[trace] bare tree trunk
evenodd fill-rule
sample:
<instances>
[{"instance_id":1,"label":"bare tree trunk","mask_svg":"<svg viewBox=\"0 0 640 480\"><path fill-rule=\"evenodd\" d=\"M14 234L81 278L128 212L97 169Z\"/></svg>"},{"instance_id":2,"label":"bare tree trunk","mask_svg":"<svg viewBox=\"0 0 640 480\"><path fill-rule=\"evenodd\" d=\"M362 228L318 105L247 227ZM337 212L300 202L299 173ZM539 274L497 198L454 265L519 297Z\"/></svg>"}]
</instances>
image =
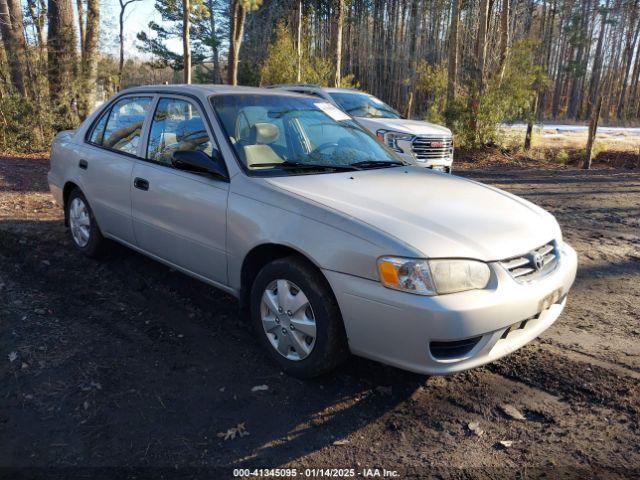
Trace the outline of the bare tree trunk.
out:
<instances>
[{"instance_id":1,"label":"bare tree trunk","mask_svg":"<svg viewBox=\"0 0 640 480\"><path fill-rule=\"evenodd\" d=\"M602 11L599 34L592 68L592 72L589 84L587 115L591 115L592 106L596 103L596 96L600 88L603 46L605 35L607 28L606 24L609 6L609 0L606 0L605 6Z\"/></svg>"},{"instance_id":2,"label":"bare tree trunk","mask_svg":"<svg viewBox=\"0 0 640 480\"><path fill-rule=\"evenodd\" d=\"M592 152L592 148L596 137L599 118L602 105L602 95L600 94L592 117L590 121L589 127L588 138L585 156L582 167L584 169L590 169L591 165L592 157L591 159Z\"/></svg>"},{"instance_id":3,"label":"bare tree trunk","mask_svg":"<svg viewBox=\"0 0 640 480\"><path fill-rule=\"evenodd\" d=\"M100 0L87 0L86 26L84 47L82 54L81 74L82 86L79 98L79 110L81 118L88 116L94 108L96 100L96 90L97 68L99 36L100 14Z\"/></svg>"},{"instance_id":4,"label":"bare tree trunk","mask_svg":"<svg viewBox=\"0 0 640 480\"><path fill-rule=\"evenodd\" d=\"M471 93L469 96L470 124L470 128L474 136L474 142L477 138L477 121L480 105L480 99L484 90L484 74L486 58L487 42L487 25L489 14L489 0L480 0L479 9L478 31L476 40L475 51L475 59L473 73L473 83L471 86Z\"/></svg>"},{"instance_id":5,"label":"bare tree trunk","mask_svg":"<svg viewBox=\"0 0 640 480\"><path fill-rule=\"evenodd\" d=\"M332 82L334 87L339 87L341 79L342 53L342 39L344 19L344 8L345 10L344 0L332 0L331 4L332 8L332 18L331 49L332 54L334 57L334 69Z\"/></svg>"},{"instance_id":6,"label":"bare tree trunk","mask_svg":"<svg viewBox=\"0 0 640 480\"><path fill-rule=\"evenodd\" d=\"M508 54L509 40L509 10L510 0L502 0L502 9L500 19L501 26L500 33L499 57L498 76L500 83L504 76L506 66L506 62Z\"/></svg>"},{"instance_id":7,"label":"bare tree trunk","mask_svg":"<svg viewBox=\"0 0 640 480\"><path fill-rule=\"evenodd\" d=\"M210 14L210 25L212 40L213 66L213 83L222 83L222 78L220 69L219 54L219 45L216 28L215 12L214 7L214 0L208 0L208 7Z\"/></svg>"},{"instance_id":8,"label":"bare tree trunk","mask_svg":"<svg viewBox=\"0 0 640 480\"><path fill-rule=\"evenodd\" d=\"M232 0L230 8L231 13L230 24L230 37L227 72L228 76L228 83L232 85L237 85L237 64L238 66L237 53L240 49L236 47L237 41L237 32L240 26L241 8L239 0Z\"/></svg>"},{"instance_id":9,"label":"bare tree trunk","mask_svg":"<svg viewBox=\"0 0 640 480\"><path fill-rule=\"evenodd\" d=\"M0 31L7 56L7 60L9 67L11 81L15 89L23 96L27 96L27 91L25 67L26 59L26 41L24 35L24 31L21 4L19 0L0 0Z\"/></svg>"},{"instance_id":10,"label":"bare tree trunk","mask_svg":"<svg viewBox=\"0 0 640 480\"><path fill-rule=\"evenodd\" d=\"M119 23L119 52L118 75L118 90L121 90L122 86L122 80L124 65L124 18L126 7L128 3L120 0Z\"/></svg>"},{"instance_id":11,"label":"bare tree trunk","mask_svg":"<svg viewBox=\"0 0 640 480\"><path fill-rule=\"evenodd\" d=\"M232 85L237 85L239 54L242 41L244 34L244 27L246 16L246 11L241 4L242 0L232 0L231 11L230 34L230 40L228 64L228 83Z\"/></svg>"},{"instance_id":12,"label":"bare tree trunk","mask_svg":"<svg viewBox=\"0 0 640 480\"><path fill-rule=\"evenodd\" d=\"M634 4L630 6L629 24L627 31L627 36L625 46L625 64L624 71L622 75L621 89L616 114L618 119L622 119L624 117L627 82L630 71L640 26L637 21L638 5L638 0L635 0Z\"/></svg>"},{"instance_id":13,"label":"bare tree trunk","mask_svg":"<svg viewBox=\"0 0 640 480\"><path fill-rule=\"evenodd\" d=\"M418 11L420 0L412 0L410 12L409 35L408 58L408 73L407 77L406 88L410 89L409 93L401 99L406 101L406 109L405 116L410 119L413 115L414 99L415 79L417 71L417 44L419 17Z\"/></svg>"},{"instance_id":14,"label":"bare tree trunk","mask_svg":"<svg viewBox=\"0 0 640 480\"><path fill-rule=\"evenodd\" d=\"M38 46L41 51L46 47L45 29L46 9L41 7L38 13L38 7L35 0L27 0L29 12L31 18L36 30L37 40Z\"/></svg>"},{"instance_id":15,"label":"bare tree trunk","mask_svg":"<svg viewBox=\"0 0 640 480\"><path fill-rule=\"evenodd\" d=\"M77 109L74 103L74 79L77 72L76 39L74 25L74 15L71 0L49 0L48 13L48 72L50 97L53 109L57 117L57 129L73 128L77 122Z\"/></svg>"},{"instance_id":16,"label":"bare tree trunk","mask_svg":"<svg viewBox=\"0 0 640 480\"><path fill-rule=\"evenodd\" d=\"M76 0L79 27L80 41L80 50L82 55L85 49L86 39L85 22L85 18L84 5L83 0Z\"/></svg>"},{"instance_id":17,"label":"bare tree trunk","mask_svg":"<svg viewBox=\"0 0 640 480\"><path fill-rule=\"evenodd\" d=\"M184 69L183 76L185 85L191 83L191 61L190 38L190 0L183 0L183 27L182 31L183 49L183 59Z\"/></svg>"},{"instance_id":18,"label":"bare tree trunk","mask_svg":"<svg viewBox=\"0 0 640 480\"><path fill-rule=\"evenodd\" d=\"M447 104L446 108L447 112L447 123L450 128L453 119L451 118L452 114L453 104L455 100L456 80L457 76L458 54L458 28L460 13L460 0L453 0L453 10L451 20L449 36L448 74L447 79Z\"/></svg>"},{"instance_id":19,"label":"bare tree trunk","mask_svg":"<svg viewBox=\"0 0 640 480\"><path fill-rule=\"evenodd\" d=\"M302 22L303 18L302 13L302 0L298 0L298 10L297 33L297 82L300 83L302 75Z\"/></svg>"},{"instance_id":20,"label":"bare tree trunk","mask_svg":"<svg viewBox=\"0 0 640 480\"><path fill-rule=\"evenodd\" d=\"M142 0L119 0L120 7L119 16L119 54L118 77L118 82L117 87L119 91L122 87L122 80L124 65L124 26L125 16L126 10L129 5L133 3Z\"/></svg>"},{"instance_id":21,"label":"bare tree trunk","mask_svg":"<svg viewBox=\"0 0 640 480\"><path fill-rule=\"evenodd\" d=\"M526 133L525 137L524 148L525 152L531 148L533 132L534 122L537 115L538 101L538 95L537 93L534 99L533 99L531 107L531 111L528 117Z\"/></svg>"}]
</instances>

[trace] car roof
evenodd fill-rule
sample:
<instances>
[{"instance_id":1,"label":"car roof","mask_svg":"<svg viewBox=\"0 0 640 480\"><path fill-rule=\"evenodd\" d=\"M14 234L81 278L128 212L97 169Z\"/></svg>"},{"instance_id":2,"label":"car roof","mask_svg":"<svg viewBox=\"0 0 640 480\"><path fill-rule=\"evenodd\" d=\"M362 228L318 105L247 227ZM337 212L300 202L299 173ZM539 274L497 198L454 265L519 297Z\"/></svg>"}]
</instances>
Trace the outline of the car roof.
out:
<instances>
[{"instance_id":1,"label":"car roof","mask_svg":"<svg viewBox=\"0 0 640 480\"><path fill-rule=\"evenodd\" d=\"M354 93L359 94L370 95L369 93L353 88L324 87L319 85L313 84L305 84L301 83L299 84L284 84L272 85L265 88L270 89L284 89L288 91L295 89L320 90L329 93Z\"/></svg>"},{"instance_id":2,"label":"car roof","mask_svg":"<svg viewBox=\"0 0 640 480\"><path fill-rule=\"evenodd\" d=\"M323 87L323 90L330 93L334 92L337 93L353 93L357 94L372 95L368 93L354 88L345 88L327 87Z\"/></svg>"},{"instance_id":3,"label":"car roof","mask_svg":"<svg viewBox=\"0 0 640 480\"><path fill-rule=\"evenodd\" d=\"M188 93L202 95L244 93L249 94L274 95L298 95L294 93L286 91L255 87L235 86L220 84L164 84L160 85L143 85L124 89L119 93L126 93L147 92L152 91L156 92L177 93Z\"/></svg>"}]
</instances>

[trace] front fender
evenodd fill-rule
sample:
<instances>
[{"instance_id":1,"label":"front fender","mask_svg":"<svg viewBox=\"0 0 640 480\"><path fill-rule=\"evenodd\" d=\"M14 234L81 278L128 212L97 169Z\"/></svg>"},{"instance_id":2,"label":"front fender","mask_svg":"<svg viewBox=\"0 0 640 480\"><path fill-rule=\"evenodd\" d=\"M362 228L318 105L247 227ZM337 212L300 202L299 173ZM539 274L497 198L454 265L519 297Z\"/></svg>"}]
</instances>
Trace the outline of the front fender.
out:
<instances>
[{"instance_id":1,"label":"front fender","mask_svg":"<svg viewBox=\"0 0 640 480\"><path fill-rule=\"evenodd\" d=\"M235 178L229 197L227 222L227 243L229 283L233 289L240 289L242 264L248 252L261 244L274 244L286 246L301 253L321 269L344 273L374 280L378 279L376 260L383 255L395 254L405 256L416 256L417 252L411 250L403 244L371 227L315 204L311 201L285 192L278 191L247 178Z\"/></svg>"}]
</instances>

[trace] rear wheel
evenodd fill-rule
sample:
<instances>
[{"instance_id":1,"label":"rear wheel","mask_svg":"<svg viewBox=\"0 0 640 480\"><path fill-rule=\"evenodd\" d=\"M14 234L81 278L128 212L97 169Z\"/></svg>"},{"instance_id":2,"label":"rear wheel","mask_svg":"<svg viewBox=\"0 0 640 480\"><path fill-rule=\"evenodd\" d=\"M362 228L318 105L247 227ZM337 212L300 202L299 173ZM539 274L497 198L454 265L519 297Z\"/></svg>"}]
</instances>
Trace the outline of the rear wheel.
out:
<instances>
[{"instance_id":1,"label":"rear wheel","mask_svg":"<svg viewBox=\"0 0 640 480\"><path fill-rule=\"evenodd\" d=\"M256 277L251 290L251 316L255 331L271 356L284 371L292 375L305 378L320 375L334 368L347 358L348 352L346 337L337 303L327 282L318 270L298 257L293 256L276 260L263 267Z\"/></svg>"},{"instance_id":2,"label":"rear wheel","mask_svg":"<svg viewBox=\"0 0 640 480\"><path fill-rule=\"evenodd\" d=\"M92 211L86 199L80 190L76 188L70 194L66 204L69 229L71 240L75 248L90 257L96 257L104 252L106 242L99 229Z\"/></svg>"}]
</instances>

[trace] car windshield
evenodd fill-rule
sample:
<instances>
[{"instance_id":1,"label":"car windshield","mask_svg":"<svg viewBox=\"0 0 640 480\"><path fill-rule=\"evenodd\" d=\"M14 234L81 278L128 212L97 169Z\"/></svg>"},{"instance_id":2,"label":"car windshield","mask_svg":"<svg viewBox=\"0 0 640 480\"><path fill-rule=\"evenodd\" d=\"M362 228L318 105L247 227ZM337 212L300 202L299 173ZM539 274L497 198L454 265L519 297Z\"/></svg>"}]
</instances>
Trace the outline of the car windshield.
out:
<instances>
[{"instance_id":1,"label":"car windshield","mask_svg":"<svg viewBox=\"0 0 640 480\"><path fill-rule=\"evenodd\" d=\"M350 92L330 92L329 94L336 103L341 108L347 113L355 117L378 118L387 118L396 119L403 118L397 111L374 96L362 93Z\"/></svg>"},{"instance_id":2,"label":"car windshield","mask_svg":"<svg viewBox=\"0 0 640 480\"><path fill-rule=\"evenodd\" d=\"M324 100L283 95L248 94L212 95L211 102L237 155L249 170L259 172L276 172L280 174L295 174L357 170L365 168L383 168L404 164L342 111Z\"/></svg>"}]
</instances>

